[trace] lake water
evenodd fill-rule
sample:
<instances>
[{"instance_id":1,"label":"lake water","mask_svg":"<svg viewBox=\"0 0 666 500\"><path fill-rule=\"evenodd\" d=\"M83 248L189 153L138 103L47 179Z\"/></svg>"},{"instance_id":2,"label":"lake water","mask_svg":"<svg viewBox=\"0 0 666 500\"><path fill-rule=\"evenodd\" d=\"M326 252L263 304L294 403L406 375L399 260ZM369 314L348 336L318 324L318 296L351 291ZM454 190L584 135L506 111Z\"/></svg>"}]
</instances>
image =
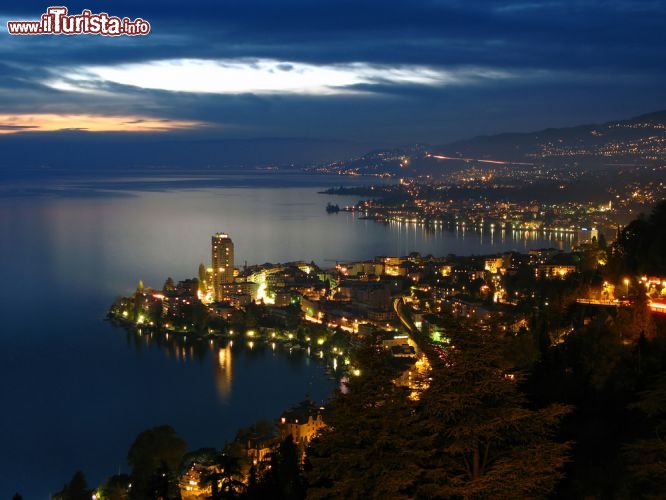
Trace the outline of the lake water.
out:
<instances>
[{"instance_id":1,"label":"lake water","mask_svg":"<svg viewBox=\"0 0 666 500\"><path fill-rule=\"evenodd\" d=\"M410 224L379 224L347 213L327 214L323 208L329 202L344 204L357 200L317 194L318 189L350 184L338 177L246 173L225 175L159 175L87 179L54 177L5 181L0 189L0 252L4 290L1 301L0 364L2 454L0 458L0 498L10 498L17 490L27 499L49 498L80 468L93 486L112 473L127 472L126 453L138 433L154 425L171 424L192 448L219 446L232 439L239 427L260 419L275 419L282 410L302 400L306 393L322 402L333 388L321 365L303 355L294 356L280 350L202 345L169 346L129 335L103 320L114 297L131 293L140 278L149 286L161 287L168 275L178 280L196 276L199 263L210 263L210 236L216 232L228 232L235 244L236 265L305 260L330 268L339 260L365 259L380 255L404 255L412 251L436 255L490 253L550 246L568 248L572 240L543 239L493 233L432 231Z\"/></svg>"}]
</instances>

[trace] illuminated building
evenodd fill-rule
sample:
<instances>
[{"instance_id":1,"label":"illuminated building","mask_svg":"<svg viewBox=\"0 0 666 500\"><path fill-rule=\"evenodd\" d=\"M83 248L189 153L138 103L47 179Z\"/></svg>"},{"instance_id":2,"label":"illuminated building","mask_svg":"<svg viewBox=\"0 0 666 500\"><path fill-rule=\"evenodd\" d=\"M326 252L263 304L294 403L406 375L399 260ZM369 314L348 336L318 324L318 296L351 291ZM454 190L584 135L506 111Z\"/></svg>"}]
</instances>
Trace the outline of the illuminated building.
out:
<instances>
[{"instance_id":1,"label":"illuminated building","mask_svg":"<svg viewBox=\"0 0 666 500\"><path fill-rule=\"evenodd\" d=\"M484 265L484 269L492 274L497 274L501 272L501 270L504 266L504 259L501 257L492 257L494 258L489 258L485 260Z\"/></svg>"},{"instance_id":2,"label":"illuminated building","mask_svg":"<svg viewBox=\"0 0 666 500\"><path fill-rule=\"evenodd\" d=\"M535 273L537 278L543 277L548 278L559 278L563 279L568 275L577 271L576 266L572 265L539 265L536 269Z\"/></svg>"},{"instance_id":3,"label":"illuminated building","mask_svg":"<svg viewBox=\"0 0 666 500\"><path fill-rule=\"evenodd\" d=\"M213 280L215 300L221 300L223 296L224 285L232 283L234 279L234 246L232 241L227 234L217 233L212 236L212 258Z\"/></svg>"},{"instance_id":4,"label":"illuminated building","mask_svg":"<svg viewBox=\"0 0 666 500\"><path fill-rule=\"evenodd\" d=\"M279 423L279 427L282 440L289 435L291 435L296 445L303 448L307 445L312 438L316 436L318 432L326 426L322 418L324 408L316 406L313 401L308 400L282 414Z\"/></svg>"}]
</instances>

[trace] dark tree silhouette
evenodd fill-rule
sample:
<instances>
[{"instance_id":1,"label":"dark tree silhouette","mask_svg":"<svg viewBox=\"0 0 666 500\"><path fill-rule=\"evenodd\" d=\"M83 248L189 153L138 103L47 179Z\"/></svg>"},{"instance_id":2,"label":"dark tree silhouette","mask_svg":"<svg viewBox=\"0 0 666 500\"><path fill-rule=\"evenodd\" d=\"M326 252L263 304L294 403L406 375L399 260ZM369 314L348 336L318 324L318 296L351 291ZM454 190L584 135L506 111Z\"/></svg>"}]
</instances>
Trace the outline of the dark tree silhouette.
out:
<instances>
[{"instance_id":1,"label":"dark tree silhouette","mask_svg":"<svg viewBox=\"0 0 666 500\"><path fill-rule=\"evenodd\" d=\"M666 489L666 373L662 372L653 380L648 389L640 394L637 402L630 407L639 411L647 420L644 436L625 446L624 451L624 457L629 480L629 497L655 499L662 498Z\"/></svg>"},{"instance_id":2,"label":"dark tree silhouette","mask_svg":"<svg viewBox=\"0 0 666 500\"><path fill-rule=\"evenodd\" d=\"M129 485L131 484L129 475L125 474L117 474L119 475L114 475L108 478L102 486L101 490L103 500L125 500L128 498L129 490Z\"/></svg>"},{"instance_id":3,"label":"dark tree silhouette","mask_svg":"<svg viewBox=\"0 0 666 500\"><path fill-rule=\"evenodd\" d=\"M621 231L614 249L615 258L621 260L621 264L613 266L620 270L624 267L628 272L635 274L641 274L645 273L659 275L666 274L666 199L656 205L648 218L642 215L634 220Z\"/></svg>"},{"instance_id":4,"label":"dark tree silhouette","mask_svg":"<svg viewBox=\"0 0 666 500\"><path fill-rule=\"evenodd\" d=\"M87 483L84 473L81 471L77 471L73 476L69 483L64 486L62 490L53 496L54 500L90 500L93 491L89 489Z\"/></svg>"},{"instance_id":5,"label":"dark tree silhouette","mask_svg":"<svg viewBox=\"0 0 666 500\"><path fill-rule=\"evenodd\" d=\"M542 497L551 492L562 477L562 468L568 457L569 443L560 443L553 439L553 434L561 419L571 409L563 405L555 405L535 410L527 408L526 399L518 387L519 376L502 368L505 363L493 336L471 332L464 334L453 334L455 348L450 348L446 361L433 363L432 385L424 395L422 405L424 434L421 441L430 452L417 492L425 498L529 498Z\"/></svg>"},{"instance_id":6,"label":"dark tree silhouette","mask_svg":"<svg viewBox=\"0 0 666 500\"><path fill-rule=\"evenodd\" d=\"M414 439L413 432L416 424L413 404L407 398L407 393L393 384L392 380L398 373L386 354L379 354L373 346L367 346L358 353L362 376L350 379L348 394L338 393L324 417L329 427L313 440L309 449L306 465L308 485L307 499L344 498L353 499L386 497L393 499L408 498L418 478L419 470L418 462L421 446Z\"/></svg>"},{"instance_id":7,"label":"dark tree silhouette","mask_svg":"<svg viewBox=\"0 0 666 500\"><path fill-rule=\"evenodd\" d=\"M163 478L172 478L172 472L177 470L186 451L186 443L177 435L175 430L169 426L161 426L144 431L137 436L128 453L128 462L132 469L132 479L131 498L144 499L153 497L155 488L162 490L164 486Z\"/></svg>"},{"instance_id":8,"label":"dark tree silhouette","mask_svg":"<svg viewBox=\"0 0 666 500\"><path fill-rule=\"evenodd\" d=\"M224 452L220 452L215 454L212 461L209 465L209 471L202 475L202 485L211 485L211 499L215 500L235 498L245 490L245 485L241 480L242 475L240 458L229 453Z\"/></svg>"},{"instance_id":9,"label":"dark tree silhouette","mask_svg":"<svg viewBox=\"0 0 666 500\"><path fill-rule=\"evenodd\" d=\"M250 471L250 479L246 498L254 500L304 500L306 491L299 460L299 451L290 434L271 455L269 465L263 475L259 476L254 466Z\"/></svg>"}]
</instances>

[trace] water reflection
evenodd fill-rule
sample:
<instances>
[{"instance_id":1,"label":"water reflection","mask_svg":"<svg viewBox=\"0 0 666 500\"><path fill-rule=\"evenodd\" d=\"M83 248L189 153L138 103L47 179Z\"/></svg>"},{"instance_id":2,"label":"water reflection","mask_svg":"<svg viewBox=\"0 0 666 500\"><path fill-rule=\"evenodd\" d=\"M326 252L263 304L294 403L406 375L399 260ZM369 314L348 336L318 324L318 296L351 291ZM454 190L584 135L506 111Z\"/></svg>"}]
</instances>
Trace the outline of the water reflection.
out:
<instances>
[{"instance_id":1,"label":"water reflection","mask_svg":"<svg viewBox=\"0 0 666 500\"><path fill-rule=\"evenodd\" d=\"M313 352L309 347L305 348L288 342L278 342L267 339L259 339L251 341L234 343L231 339L221 337L206 339L193 336L137 328L126 330L127 345L139 354L144 355L150 350L159 351L166 358L178 363L190 363L195 362L199 365L207 367L206 361L210 353L213 378L220 402L225 403L230 401L234 385L234 365L236 357L241 356L247 360L253 360L260 362L267 357L280 357L295 374L311 364L311 355L322 366L330 364L335 372L337 368L337 358L326 359L321 351Z\"/></svg>"},{"instance_id":2,"label":"water reflection","mask_svg":"<svg viewBox=\"0 0 666 500\"><path fill-rule=\"evenodd\" d=\"M218 348L218 359L215 365L215 378L217 389L222 400L227 400L231 392L232 384L232 367L233 357L231 344L227 344L224 348Z\"/></svg>"},{"instance_id":3,"label":"water reflection","mask_svg":"<svg viewBox=\"0 0 666 500\"><path fill-rule=\"evenodd\" d=\"M207 344L201 339L190 336L175 335L168 333L161 333L150 330L140 329L127 331L127 342L128 346L133 347L136 352L140 353L145 349L154 347L163 352L168 359L172 359L178 362L187 362L191 360L195 360L201 364L206 358L208 350Z\"/></svg>"},{"instance_id":4,"label":"water reflection","mask_svg":"<svg viewBox=\"0 0 666 500\"><path fill-rule=\"evenodd\" d=\"M580 239L580 235L573 231L555 230L521 229L507 229L502 225L498 228L493 224L472 224L464 222L452 224L417 224L411 221L390 220L387 224L395 238L396 251L397 255L405 255L416 248L439 255L450 253L459 255L480 254L512 250L524 251L536 248L552 247L564 251L570 250Z\"/></svg>"}]
</instances>

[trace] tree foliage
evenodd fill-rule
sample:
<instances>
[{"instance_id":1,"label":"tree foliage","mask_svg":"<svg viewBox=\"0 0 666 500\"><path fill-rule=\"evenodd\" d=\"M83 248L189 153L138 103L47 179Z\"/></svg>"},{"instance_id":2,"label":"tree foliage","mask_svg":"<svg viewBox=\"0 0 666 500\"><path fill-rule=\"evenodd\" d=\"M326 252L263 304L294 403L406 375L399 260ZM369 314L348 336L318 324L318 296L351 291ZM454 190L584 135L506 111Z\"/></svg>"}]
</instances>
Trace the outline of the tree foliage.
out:
<instances>
[{"instance_id":1,"label":"tree foliage","mask_svg":"<svg viewBox=\"0 0 666 500\"><path fill-rule=\"evenodd\" d=\"M508 373L502 367L505 363L491 336L482 334L459 335L445 362L433 367L433 384L423 397L422 407L425 435L430 453L428 470L419 484L418 495L427 498L522 498L541 497L552 491L562 476L562 468L568 457L569 444L557 442L552 436L560 421L571 410L565 405L553 405L539 409L528 409L526 399L518 387L520 376L514 373Z\"/></svg>"},{"instance_id":2,"label":"tree foliage","mask_svg":"<svg viewBox=\"0 0 666 500\"><path fill-rule=\"evenodd\" d=\"M392 373L390 366L378 366L382 357L375 354L375 370L364 370L371 375L354 380L347 395L339 395L335 400L333 411L326 419L333 425L311 444L308 498L319 499L354 498L520 498L541 497L551 492L562 476L562 468L568 456L569 444L557 442L553 435L561 419L571 410L562 404L531 410L518 387L519 377L507 371L495 338L474 332L458 339L444 361L431 352L433 368L431 385L416 402L409 401L405 392L391 383Z\"/></svg>"},{"instance_id":3,"label":"tree foliage","mask_svg":"<svg viewBox=\"0 0 666 500\"><path fill-rule=\"evenodd\" d=\"M186 443L177 435L175 430L170 426L165 425L149 429L140 433L135 440L128 453L128 462L132 469L133 485L131 491L131 498L158 498L171 488L173 473L177 470L186 451Z\"/></svg>"},{"instance_id":4,"label":"tree foliage","mask_svg":"<svg viewBox=\"0 0 666 500\"><path fill-rule=\"evenodd\" d=\"M306 486L300 462L300 452L293 439L290 433L280 444L277 450L272 453L268 465L260 471L254 464L250 469L247 493L243 498L247 500L304 500L306 496Z\"/></svg>"},{"instance_id":5,"label":"tree foliage","mask_svg":"<svg viewBox=\"0 0 666 500\"><path fill-rule=\"evenodd\" d=\"M628 272L635 274L643 274L662 275L666 274L666 199L656 205L648 217L642 216L634 220L622 230L616 243L615 250L616 257L620 259Z\"/></svg>"},{"instance_id":6,"label":"tree foliage","mask_svg":"<svg viewBox=\"0 0 666 500\"><path fill-rule=\"evenodd\" d=\"M633 498L649 498L653 499L662 498L666 489L666 373L662 372L654 380L647 389L640 394L638 400L630 406L641 413L647 420L644 435L635 440L624 447L624 457L628 474L630 494Z\"/></svg>"},{"instance_id":7,"label":"tree foliage","mask_svg":"<svg viewBox=\"0 0 666 500\"><path fill-rule=\"evenodd\" d=\"M245 485L241 480L242 474L240 457L230 453L224 452L219 452L214 454L212 461L208 466L208 471L202 475L201 484L211 486L211 500L218 500L235 498L245 490Z\"/></svg>"},{"instance_id":8,"label":"tree foliage","mask_svg":"<svg viewBox=\"0 0 666 500\"><path fill-rule=\"evenodd\" d=\"M355 499L384 497L389 498L408 498L419 472L414 454L419 450L419 444L412 441L413 408L408 401L406 392L390 383L396 373L386 357L380 355L369 345L359 353L362 376L350 379L348 394L338 393L325 418L330 427L311 443L307 467L308 499L329 499L344 498Z\"/></svg>"},{"instance_id":9,"label":"tree foliage","mask_svg":"<svg viewBox=\"0 0 666 500\"><path fill-rule=\"evenodd\" d=\"M87 481L83 472L81 471L76 471L69 483L64 486L62 490L54 495L54 500L90 500L93 491L88 488Z\"/></svg>"},{"instance_id":10,"label":"tree foliage","mask_svg":"<svg viewBox=\"0 0 666 500\"><path fill-rule=\"evenodd\" d=\"M129 475L125 474L119 474L108 477L101 488L102 498L105 500L126 500L128 497L131 481Z\"/></svg>"}]
</instances>

